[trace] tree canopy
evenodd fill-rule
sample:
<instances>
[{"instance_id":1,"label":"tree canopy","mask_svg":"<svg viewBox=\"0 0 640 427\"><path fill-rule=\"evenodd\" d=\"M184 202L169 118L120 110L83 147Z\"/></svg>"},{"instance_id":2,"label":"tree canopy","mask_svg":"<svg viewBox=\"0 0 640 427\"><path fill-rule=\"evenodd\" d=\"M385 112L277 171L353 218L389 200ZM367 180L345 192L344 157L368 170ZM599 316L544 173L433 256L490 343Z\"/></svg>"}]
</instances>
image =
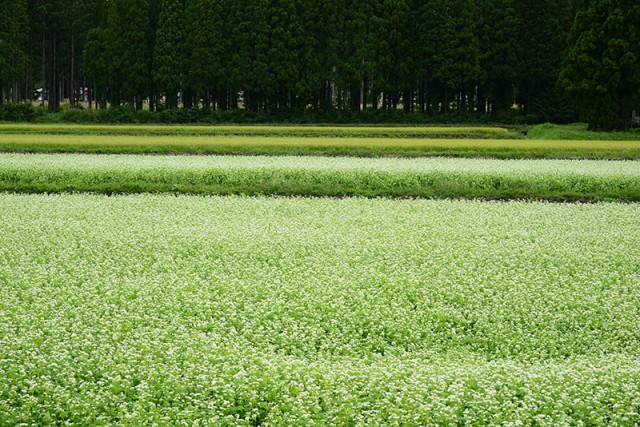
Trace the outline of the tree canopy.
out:
<instances>
[{"instance_id":1,"label":"tree canopy","mask_svg":"<svg viewBox=\"0 0 640 427\"><path fill-rule=\"evenodd\" d=\"M564 62L561 75L561 83L573 97L592 130L620 130L629 126L630 112L640 101L640 3L634 0L590 0L577 12L570 38L571 46Z\"/></svg>"},{"instance_id":2,"label":"tree canopy","mask_svg":"<svg viewBox=\"0 0 640 427\"><path fill-rule=\"evenodd\" d=\"M101 108L128 103L140 110L147 102L150 110L175 109L180 107L222 110L242 108L254 112L303 114L309 110L325 111L398 110L423 113L492 114L498 119L514 108L539 120L562 120L573 117L567 94L595 129L621 128L638 101L640 4L632 0L287 0L9 0L0 0L0 100L33 99L33 89L43 88L43 101L54 111L63 99L90 101Z\"/></svg>"}]
</instances>

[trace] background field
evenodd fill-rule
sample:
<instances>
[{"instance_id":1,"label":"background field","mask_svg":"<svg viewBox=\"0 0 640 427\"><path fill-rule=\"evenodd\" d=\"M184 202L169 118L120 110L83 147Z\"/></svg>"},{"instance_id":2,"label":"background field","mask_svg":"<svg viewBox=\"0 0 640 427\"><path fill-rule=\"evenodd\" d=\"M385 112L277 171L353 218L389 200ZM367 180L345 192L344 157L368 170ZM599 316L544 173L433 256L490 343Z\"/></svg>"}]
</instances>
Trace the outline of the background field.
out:
<instances>
[{"instance_id":1,"label":"background field","mask_svg":"<svg viewBox=\"0 0 640 427\"><path fill-rule=\"evenodd\" d=\"M38 125L28 124L1 124L0 133L15 134L93 135L167 136L177 135L182 136L267 136L308 137L357 138L371 137L384 138L388 137L399 138L497 138L511 139L518 138L518 134L499 127L462 126L443 126L437 127L419 126L409 127L395 126L391 127L385 126L272 126L265 125L261 126L244 125L240 126L210 126L142 125L79 125L59 124L55 125L45 124Z\"/></svg>"},{"instance_id":2,"label":"background field","mask_svg":"<svg viewBox=\"0 0 640 427\"><path fill-rule=\"evenodd\" d=\"M209 422L221 425L432 425L436 424L507 425L630 425L639 422L640 387L639 290L640 207L636 204L574 204L305 199L164 196L4 195L0 195L0 414L4 424L75 422L80 424Z\"/></svg>"},{"instance_id":3,"label":"background field","mask_svg":"<svg viewBox=\"0 0 640 427\"><path fill-rule=\"evenodd\" d=\"M640 141L589 141L453 139L365 138L350 138L316 137L312 138L248 136L205 137L201 136L162 136L46 135L10 135L0 134L0 151L10 152L139 154L293 155L351 156L358 157L379 157L390 156L417 157L440 156L473 158L478 157L513 159L541 158L610 159L640 159Z\"/></svg>"},{"instance_id":4,"label":"background field","mask_svg":"<svg viewBox=\"0 0 640 427\"><path fill-rule=\"evenodd\" d=\"M640 201L640 169L637 162L629 161L452 159L448 158L394 159L252 156L162 156L63 154L0 154L0 190L22 192L47 192L83 191L105 193L169 192L174 193L313 196L420 197L455 198L523 199L567 201L596 201L603 200Z\"/></svg>"},{"instance_id":5,"label":"background field","mask_svg":"<svg viewBox=\"0 0 640 427\"><path fill-rule=\"evenodd\" d=\"M442 156L471 158L482 157L510 159L543 158L610 159L640 159L640 134L632 132L613 134L593 134L583 129L583 125L566 126L542 125L529 130L529 136L537 139L523 139L522 133L499 128L461 127L343 127L229 126L90 126L67 125L0 125L0 152L33 152L140 154L299 155L374 157L394 156L411 157ZM604 140L608 136L617 140Z\"/></svg>"}]
</instances>

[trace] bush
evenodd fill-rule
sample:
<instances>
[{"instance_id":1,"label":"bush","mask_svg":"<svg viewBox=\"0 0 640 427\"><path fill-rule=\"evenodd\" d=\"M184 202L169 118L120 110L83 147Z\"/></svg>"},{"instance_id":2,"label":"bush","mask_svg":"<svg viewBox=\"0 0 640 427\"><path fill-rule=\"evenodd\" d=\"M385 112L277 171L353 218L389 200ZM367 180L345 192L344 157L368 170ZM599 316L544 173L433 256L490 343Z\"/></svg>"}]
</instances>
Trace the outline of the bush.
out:
<instances>
[{"instance_id":1,"label":"bush","mask_svg":"<svg viewBox=\"0 0 640 427\"><path fill-rule=\"evenodd\" d=\"M0 120L18 122L67 123L97 123L114 124L139 123L150 124L154 123L173 124L205 123L222 124L321 124L440 125L486 125L498 123L509 125L530 125L546 122L563 123L576 121L575 114L559 95L549 94L548 98L543 96L535 106L532 114L523 114L522 110L511 109L490 114L451 111L444 113L437 113L406 112L402 110L368 109L356 112L350 110L296 109L284 108L267 111L249 111L238 108L222 111L205 110L196 107L168 110L161 104L157 104L157 111L142 110L136 111L135 107L129 104L114 106L107 109L88 109L63 107L60 111L52 113L28 103L6 104L0 107Z\"/></svg>"},{"instance_id":2,"label":"bush","mask_svg":"<svg viewBox=\"0 0 640 427\"><path fill-rule=\"evenodd\" d=\"M533 110L540 117L536 123L550 122L558 124L569 124L578 121L579 117L576 108L572 106L566 95L559 90L553 89L544 92L537 98L533 105Z\"/></svg>"},{"instance_id":3,"label":"bush","mask_svg":"<svg viewBox=\"0 0 640 427\"><path fill-rule=\"evenodd\" d=\"M121 123L136 123L136 113L135 107L129 104L123 104L123 105L111 107L105 110L100 110L105 113L101 115L106 123L120 124Z\"/></svg>"},{"instance_id":4,"label":"bush","mask_svg":"<svg viewBox=\"0 0 640 427\"><path fill-rule=\"evenodd\" d=\"M70 123L74 123L85 124L94 123L98 122L98 113L94 110L86 110L81 106L76 108L72 108L66 107L60 111L57 115L59 116L61 122Z\"/></svg>"},{"instance_id":5,"label":"bush","mask_svg":"<svg viewBox=\"0 0 640 427\"><path fill-rule=\"evenodd\" d=\"M36 117L36 109L31 103L25 102L19 103L7 103L0 106L0 120L6 121L21 122L32 122Z\"/></svg>"},{"instance_id":6,"label":"bush","mask_svg":"<svg viewBox=\"0 0 640 427\"><path fill-rule=\"evenodd\" d=\"M139 123L143 124L154 123L156 118L156 114L148 110L140 110L136 112L136 122Z\"/></svg>"},{"instance_id":7,"label":"bush","mask_svg":"<svg viewBox=\"0 0 640 427\"><path fill-rule=\"evenodd\" d=\"M543 122L541 115L536 113L524 114L522 110L516 109L509 109L496 112L493 116L494 121L500 123L512 124L517 125L531 125L538 124Z\"/></svg>"},{"instance_id":8,"label":"bush","mask_svg":"<svg viewBox=\"0 0 640 427\"><path fill-rule=\"evenodd\" d=\"M170 124L174 124L177 123L177 115L175 111L171 110L163 110L158 113L156 113L156 117L160 123Z\"/></svg>"},{"instance_id":9,"label":"bush","mask_svg":"<svg viewBox=\"0 0 640 427\"><path fill-rule=\"evenodd\" d=\"M180 109L176 110L176 117L177 123L185 124L190 123L199 123L206 122L208 117L207 112L196 107Z\"/></svg>"}]
</instances>

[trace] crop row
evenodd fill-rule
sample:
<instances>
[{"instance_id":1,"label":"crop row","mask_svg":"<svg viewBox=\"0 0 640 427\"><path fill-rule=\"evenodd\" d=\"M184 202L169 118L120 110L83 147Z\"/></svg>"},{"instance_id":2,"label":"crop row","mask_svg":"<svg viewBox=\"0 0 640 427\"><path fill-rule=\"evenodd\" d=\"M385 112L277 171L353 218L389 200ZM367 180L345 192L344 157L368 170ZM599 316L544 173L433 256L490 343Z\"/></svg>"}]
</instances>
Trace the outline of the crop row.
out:
<instances>
[{"instance_id":1,"label":"crop row","mask_svg":"<svg viewBox=\"0 0 640 427\"><path fill-rule=\"evenodd\" d=\"M345 126L341 127L331 126L187 126L95 125L42 125L20 124L0 124L0 134L41 134L64 135L119 135L142 136L273 136L298 137L367 138L373 137L378 138L500 138L514 139L516 135L503 128L491 127L363 127Z\"/></svg>"},{"instance_id":2,"label":"crop row","mask_svg":"<svg viewBox=\"0 0 640 427\"><path fill-rule=\"evenodd\" d=\"M633 161L509 160L430 158L414 159L381 159L302 157L156 156L126 155L3 154L0 158L0 189L5 191L26 192L64 192L81 191L107 193L165 192L210 194L281 195L466 198L572 200L594 201L607 200L640 201L640 167Z\"/></svg>"},{"instance_id":3,"label":"crop row","mask_svg":"<svg viewBox=\"0 0 640 427\"><path fill-rule=\"evenodd\" d=\"M3 424L152 425L444 425L633 425L640 422L640 315L640 257L640 205L454 201L163 196L29 195L1 194L0 201L0 418Z\"/></svg>"},{"instance_id":4,"label":"crop row","mask_svg":"<svg viewBox=\"0 0 640 427\"><path fill-rule=\"evenodd\" d=\"M148 154L210 154L259 155L313 155L367 157L397 156L408 157L442 156L471 158L476 157L487 157L505 159L527 159L531 158L548 159L640 159L640 141L569 141L497 139L498 135L492 135L490 139L477 139L465 138L458 135L454 140L455 130L450 139L434 139L434 134L422 139L417 133L405 138L390 134L386 136L376 135L340 138L317 134L319 128L308 128L317 133L311 137L297 137L276 135L236 136L210 136L194 134L170 135L85 134L44 134L3 132L0 125L0 151L7 152L77 153ZM190 128L180 128L175 131L192 132ZM109 128L104 132L115 132L115 128ZM327 128L328 132L337 128Z\"/></svg>"}]
</instances>

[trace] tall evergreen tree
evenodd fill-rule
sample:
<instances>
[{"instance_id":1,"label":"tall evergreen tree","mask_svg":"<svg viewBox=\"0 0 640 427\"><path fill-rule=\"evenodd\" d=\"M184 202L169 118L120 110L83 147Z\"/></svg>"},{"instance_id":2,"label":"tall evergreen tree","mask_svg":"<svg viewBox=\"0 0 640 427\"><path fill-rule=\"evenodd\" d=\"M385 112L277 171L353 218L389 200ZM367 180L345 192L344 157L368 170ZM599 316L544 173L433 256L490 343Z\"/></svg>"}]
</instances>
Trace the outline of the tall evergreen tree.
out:
<instances>
[{"instance_id":1,"label":"tall evergreen tree","mask_svg":"<svg viewBox=\"0 0 640 427\"><path fill-rule=\"evenodd\" d=\"M232 43L227 44L229 62L225 64L226 71L229 75L228 104L232 107L236 107L238 91L243 91L245 108L249 110L257 110L265 106L265 100L276 93L277 84L274 76L270 70L268 56L270 44L270 0L229 0L226 38L230 36Z\"/></svg>"},{"instance_id":2,"label":"tall evergreen tree","mask_svg":"<svg viewBox=\"0 0 640 427\"><path fill-rule=\"evenodd\" d=\"M427 73L433 78L432 88L439 88L439 103L442 111L447 111L452 103L456 102L458 109L465 110L468 106L467 101L471 95L480 74L480 57L479 42L476 30L476 11L473 0L431 0L424 16L426 35L423 40L427 49L426 54L429 69Z\"/></svg>"},{"instance_id":3,"label":"tall evergreen tree","mask_svg":"<svg viewBox=\"0 0 640 427\"><path fill-rule=\"evenodd\" d=\"M300 60L300 52L303 48L304 34L304 23L298 9L299 0L281 0L272 2L269 6L269 48L267 53L268 73L274 77L276 85L275 93L271 94L271 106L278 108L290 108L295 102L295 95L292 91L293 87L301 77Z\"/></svg>"},{"instance_id":4,"label":"tall evergreen tree","mask_svg":"<svg viewBox=\"0 0 640 427\"><path fill-rule=\"evenodd\" d=\"M421 112L426 112L431 113L432 97L432 93L434 89L434 75L433 64L431 60L434 49L435 51L433 36L431 32L432 25L432 21L436 18L430 1L416 0L411 0L411 17L413 24L412 30L415 35L415 39L412 50L416 83L419 95L418 103Z\"/></svg>"},{"instance_id":5,"label":"tall evergreen tree","mask_svg":"<svg viewBox=\"0 0 640 427\"><path fill-rule=\"evenodd\" d=\"M61 55L63 60L62 76L64 83L63 97L68 98L71 107L75 107L80 95L81 87L87 86L85 70L83 64L85 43L89 38L89 32L95 28L99 28L104 25L107 0L64 0L62 16L64 37L61 41L61 46L66 54Z\"/></svg>"},{"instance_id":6,"label":"tall evergreen tree","mask_svg":"<svg viewBox=\"0 0 640 427\"><path fill-rule=\"evenodd\" d=\"M185 78L186 54L186 40L185 4L184 0L163 0L156 37L153 59L153 78L166 95L166 108L173 109L178 107L177 95Z\"/></svg>"},{"instance_id":7,"label":"tall evergreen tree","mask_svg":"<svg viewBox=\"0 0 640 427\"><path fill-rule=\"evenodd\" d=\"M553 104L560 102L553 94L560 71L563 56L567 46L567 39L571 26L572 19L570 2L566 0L518 0L517 4L518 22L518 36L517 40L518 58L517 78L518 102L527 113L535 113L549 105L540 105L540 101L544 96Z\"/></svg>"},{"instance_id":8,"label":"tall evergreen tree","mask_svg":"<svg viewBox=\"0 0 640 427\"><path fill-rule=\"evenodd\" d=\"M123 102L134 104L138 110L142 108L143 99L149 95L149 83L151 79L151 50L149 34L151 30L151 25L149 17L150 7L148 0L110 0L108 14L108 32L107 36L110 62L109 67L110 83L109 97L111 104L117 105Z\"/></svg>"},{"instance_id":9,"label":"tall evergreen tree","mask_svg":"<svg viewBox=\"0 0 640 427\"><path fill-rule=\"evenodd\" d=\"M109 53L109 42L107 30L97 27L88 32L84 45L83 54L84 69L88 85L91 89L90 98L95 97L97 105L102 108L106 108L109 97L108 93L110 80L109 75L111 68L109 64L110 60Z\"/></svg>"},{"instance_id":10,"label":"tall evergreen tree","mask_svg":"<svg viewBox=\"0 0 640 427\"><path fill-rule=\"evenodd\" d=\"M67 21L69 3L64 0L32 0L29 4L30 20L36 42L34 46L32 57L33 62L37 63L37 75L43 89L43 103L46 99L49 111L56 111L61 107L63 78L68 69L67 58L68 49L64 46L69 36Z\"/></svg>"},{"instance_id":11,"label":"tall evergreen tree","mask_svg":"<svg viewBox=\"0 0 640 427\"><path fill-rule=\"evenodd\" d=\"M0 15L0 93L15 100L31 97L31 89L43 86L50 110L58 109L62 100L69 97L72 107L81 87L90 86L102 106L130 103L141 109L143 100L149 98L151 110L160 93L167 95L168 108L178 107L177 93L183 93L183 107L204 100L204 106L225 109L241 106L258 112L290 107L300 113L309 108L349 108L355 111L371 106L395 109L403 99L405 111L445 111L452 107L461 111L495 112L510 109L514 98L523 111L542 119L555 119L554 111L565 107L558 80L578 102L604 94L598 103L581 103L585 117L594 116L593 108L610 112L618 108L618 124L594 127L621 127L637 95L637 4L628 0L360 0L0 0L1 9L11 11ZM574 29L562 79L558 79L571 24L577 10L583 11Z\"/></svg>"},{"instance_id":12,"label":"tall evergreen tree","mask_svg":"<svg viewBox=\"0 0 640 427\"><path fill-rule=\"evenodd\" d=\"M409 6L405 0L380 0L371 4L374 5L373 27L375 30L372 36L375 41L375 51L371 83L375 94L384 93L383 106L387 108L396 108L401 96L404 96L405 105L410 111L413 85L410 60L411 46L407 37L406 27L409 20Z\"/></svg>"},{"instance_id":13,"label":"tall evergreen tree","mask_svg":"<svg viewBox=\"0 0 640 427\"><path fill-rule=\"evenodd\" d=\"M494 113L511 108L514 102L514 92L516 81L518 62L518 50L517 43L519 27L516 6L517 0L481 0L479 4L478 35L480 43L480 78L478 84L477 112L486 112L487 106Z\"/></svg>"},{"instance_id":14,"label":"tall evergreen tree","mask_svg":"<svg viewBox=\"0 0 640 427\"><path fill-rule=\"evenodd\" d=\"M631 110L640 103L640 4L634 0L589 0L577 14L570 38L570 49L564 62L560 81L572 96L579 107L591 130L618 130L628 127Z\"/></svg>"},{"instance_id":15,"label":"tall evergreen tree","mask_svg":"<svg viewBox=\"0 0 640 427\"><path fill-rule=\"evenodd\" d=\"M0 10L5 11L0 14L0 105L4 102L5 98L10 90L12 97L12 101L17 101L19 97L17 85L19 79L20 73L24 71L27 60L26 44L28 40L28 36L27 5L25 0L0 0Z\"/></svg>"},{"instance_id":16,"label":"tall evergreen tree","mask_svg":"<svg viewBox=\"0 0 640 427\"><path fill-rule=\"evenodd\" d=\"M222 91L225 85L223 59L226 52L225 45L229 41L224 36L225 23L222 2L218 0L198 0L191 2L187 11L188 17L186 44L188 53L187 58L186 77L189 85L195 89L198 95L204 102L204 108L209 109L216 97L216 93Z\"/></svg>"}]
</instances>

